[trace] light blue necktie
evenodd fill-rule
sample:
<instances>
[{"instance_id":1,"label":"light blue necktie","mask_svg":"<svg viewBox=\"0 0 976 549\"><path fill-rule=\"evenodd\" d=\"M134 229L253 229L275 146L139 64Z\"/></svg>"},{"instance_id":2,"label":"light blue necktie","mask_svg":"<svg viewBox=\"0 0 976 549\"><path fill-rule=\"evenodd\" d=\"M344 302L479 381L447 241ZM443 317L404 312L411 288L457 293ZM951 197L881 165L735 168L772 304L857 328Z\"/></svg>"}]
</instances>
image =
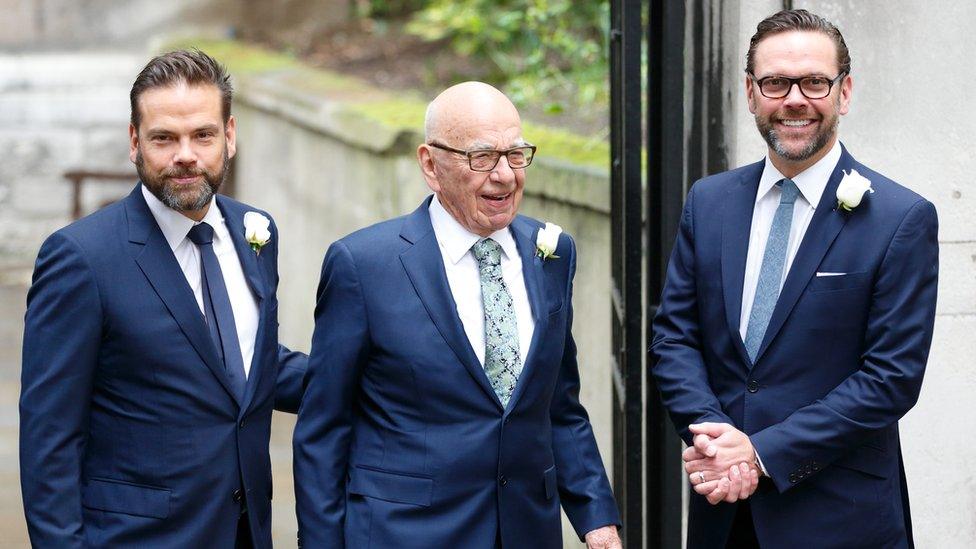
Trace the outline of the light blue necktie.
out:
<instances>
[{"instance_id":1,"label":"light blue necktie","mask_svg":"<svg viewBox=\"0 0 976 549\"><path fill-rule=\"evenodd\" d=\"M780 293L782 278L786 261L795 200L800 193L794 181L787 178L777 183L782 192L780 202L774 216L766 244L744 343L750 359L755 361Z\"/></svg>"},{"instance_id":2,"label":"light blue necktie","mask_svg":"<svg viewBox=\"0 0 976 549\"><path fill-rule=\"evenodd\" d=\"M512 297L503 279L500 264L501 245L491 239L482 239L471 248L478 262L483 302L485 322L485 354L484 367L486 374L502 405L506 407L515 388L522 366L519 348L517 323Z\"/></svg>"}]
</instances>

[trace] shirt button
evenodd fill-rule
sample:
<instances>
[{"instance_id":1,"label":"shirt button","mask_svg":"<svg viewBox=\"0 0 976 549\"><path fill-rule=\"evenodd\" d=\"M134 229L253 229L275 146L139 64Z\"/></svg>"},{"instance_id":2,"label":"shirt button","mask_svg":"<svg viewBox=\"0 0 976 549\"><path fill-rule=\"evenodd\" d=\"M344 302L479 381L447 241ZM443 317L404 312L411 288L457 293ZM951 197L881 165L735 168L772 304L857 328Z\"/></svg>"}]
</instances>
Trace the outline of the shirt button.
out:
<instances>
[{"instance_id":1,"label":"shirt button","mask_svg":"<svg viewBox=\"0 0 976 549\"><path fill-rule=\"evenodd\" d=\"M747 385L747 389L750 393L754 393L758 392L759 388L759 383L755 380L750 380Z\"/></svg>"}]
</instances>

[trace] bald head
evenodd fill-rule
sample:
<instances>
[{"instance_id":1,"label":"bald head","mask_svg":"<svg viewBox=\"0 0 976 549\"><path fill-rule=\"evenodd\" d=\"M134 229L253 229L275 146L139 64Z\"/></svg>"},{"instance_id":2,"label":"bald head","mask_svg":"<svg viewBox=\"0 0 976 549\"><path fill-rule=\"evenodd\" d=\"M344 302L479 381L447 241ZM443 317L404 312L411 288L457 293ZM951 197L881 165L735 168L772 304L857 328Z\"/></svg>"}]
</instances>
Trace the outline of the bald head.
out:
<instances>
[{"instance_id":1,"label":"bald head","mask_svg":"<svg viewBox=\"0 0 976 549\"><path fill-rule=\"evenodd\" d=\"M470 81L455 85L443 91L428 106L425 118L425 142L438 141L455 142L473 126L503 119L508 119L520 125L520 118L517 110L510 100L499 90L482 82Z\"/></svg>"},{"instance_id":2,"label":"bald head","mask_svg":"<svg viewBox=\"0 0 976 549\"><path fill-rule=\"evenodd\" d=\"M467 82L447 88L428 105L425 123L425 142L417 147L417 158L428 186L434 192L441 206L463 227L471 233L484 237L507 227L516 216L523 192L525 176L524 154L533 154L534 148L527 152L516 149L527 145L523 139L519 114L510 100L496 88L480 82ZM516 154L516 167L512 167L510 154ZM492 159L497 159L494 165L487 166Z\"/></svg>"}]
</instances>

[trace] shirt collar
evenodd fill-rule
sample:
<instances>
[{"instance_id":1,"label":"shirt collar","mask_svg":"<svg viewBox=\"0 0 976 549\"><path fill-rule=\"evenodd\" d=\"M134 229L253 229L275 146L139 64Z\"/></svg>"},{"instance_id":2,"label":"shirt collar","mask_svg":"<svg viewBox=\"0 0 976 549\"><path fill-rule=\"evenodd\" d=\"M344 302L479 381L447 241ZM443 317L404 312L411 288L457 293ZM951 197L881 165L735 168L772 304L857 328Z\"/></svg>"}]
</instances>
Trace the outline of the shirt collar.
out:
<instances>
[{"instance_id":1,"label":"shirt collar","mask_svg":"<svg viewBox=\"0 0 976 549\"><path fill-rule=\"evenodd\" d=\"M805 201L815 209L818 205L829 179L841 157L842 150L840 141L836 140L833 146L828 153L814 164L792 178ZM772 163L767 154L756 198L757 203L781 180L785 177Z\"/></svg>"},{"instance_id":2,"label":"shirt collar","mask_svg":"<svg viewBox=\"0 0 976 549\"><path fill-rule=\"evenodd\" d=\"M462 226L443 206L435 194L428 209L435 235L440 246L444 251L452 264L457 264L470 250L475 243L482 239L479 235L472 233ZM488 236L500 245L504 256L509 259L516 257L517 251L515 242L508 227L506 227Z\"/></svg>"},{"instance_id":3,"label":"shirt collar","mask_svg":"<svg viewBox=\"0 0 976 549\"><path fill-rule=\"evenodd\" d=\"M197 223L175 210L167 206L148 190L144 183L142 189L142 194L166 240L171 249L175 251L178 246L183 242L191 228ZM225 232L222 215L215 203L215 199L211 198L210 206L203 220L214 228L215 236L218 240L223 237Z\"/></svg>"}]
</instances>

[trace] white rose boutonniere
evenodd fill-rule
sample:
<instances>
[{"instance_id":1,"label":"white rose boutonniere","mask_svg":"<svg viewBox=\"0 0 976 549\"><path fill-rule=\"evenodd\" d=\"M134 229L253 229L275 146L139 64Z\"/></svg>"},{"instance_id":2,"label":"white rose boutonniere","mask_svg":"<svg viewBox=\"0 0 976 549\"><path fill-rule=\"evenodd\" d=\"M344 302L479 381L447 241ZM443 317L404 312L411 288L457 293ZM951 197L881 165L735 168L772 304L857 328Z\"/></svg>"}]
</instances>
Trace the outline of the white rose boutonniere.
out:
<instances>
[{"instance_id":1,"label":"white rose boutonniere","mask_svg":"<svg viewBox=\"0 0 976 549\"><path fill-rule=\"evenodd\" d=\"M537 243L536 241L537 250L536 255L544 260L551 258L559 258L554 254L558 244L559 235L562 231L561 227L552 223L547 222L544 228L540 229L537 235Z\"/></svg>"},{"instance_id":2,"label":"white rose boutonniere","mask_svg":"<svg viewBox=\"0 0 976 549\"><path fill-rule=\"evenodd\" d=\"M245 239L258 256L261 249L271 240L270 225L270 220L262 214L252 211L244 214Z\"/></svg>"},{"instance_id":3,"label":"white rose boutonniere","mask_svg":"<svg viewBox=\"0 0 976 549\"><path fill-rule=\"evenodd\" d=\"M861 203L865 193L873 193L870 180L862 176L855 170L851 169L850 173L845 173L844 176L837 189L838 208L851 213Z\"/></svg>"}]
</instances>

